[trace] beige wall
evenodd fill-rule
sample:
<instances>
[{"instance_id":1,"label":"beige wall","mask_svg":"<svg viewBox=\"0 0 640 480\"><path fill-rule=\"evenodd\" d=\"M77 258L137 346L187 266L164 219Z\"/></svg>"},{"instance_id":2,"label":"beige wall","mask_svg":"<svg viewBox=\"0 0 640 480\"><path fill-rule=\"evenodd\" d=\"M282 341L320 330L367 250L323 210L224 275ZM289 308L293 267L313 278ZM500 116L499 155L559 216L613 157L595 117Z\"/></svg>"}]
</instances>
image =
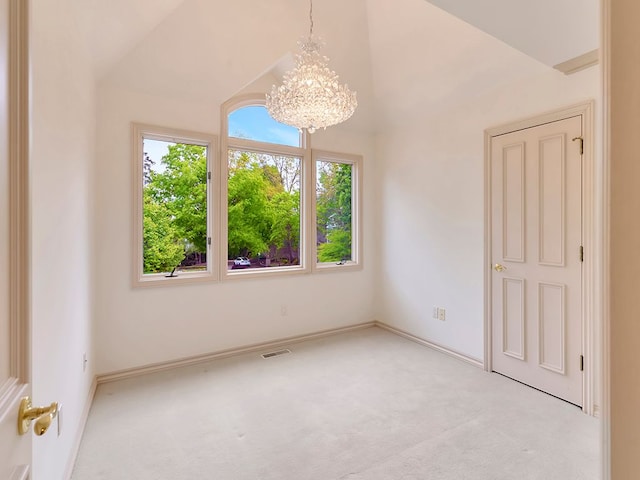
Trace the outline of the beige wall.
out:
<instances>
[{"instance_id":1,"label":"beige wall","mask_svg":"<svg viewBox=\"0 0 640 480\"><path fill-rule=\"evenodd\" d=\"M616 480L634 480L640 477L640 244L640 152L638 145L638 133L640 129L640 4L635 0L606 0L605 5L611 5L611 17L605 18L610 50L609 62L610 68L610 160L610 263L609 267L610 283L610 339L609 343L610 359L609 371L610 375L611 479Z\"/></svg>"},{"instance_id":2,"label":"beige wall","mask_svg":"<svg viewBox=\"0 0 640 480\"><path fill-rule=\"evenodd\" d=\"M55 426L44 436L33 441L33 479L63 479L80 433L81 420L93 378L92 343L93 251L93 176L96 111L95 106L95 84L84 42L68 1L32 0L31 54L32 58L32 116L30 173L32 246L32 362L33 398L35 405L45 405L57 400L63 407L61 435L57 435ZM87 369L83 371L83 353L89 357Z\"/></svg>"},{"instance_id":3,"label":"beige wall","mask_svg":"<svg viewBox=\"0 0 640 480\"><path fill-rule=\"evenodd\" d=\"M382 271L380 297L382 301L380 320L420 337L481 361L484 354L484 206L484 129L599 97L599 69L594 67L569 77L548 68L543 71L471 100L462 106L454 105L432 116L426 110L421 117L415 112L410 123L389 128L378 136L377 155L381 163L378 189L381 196L381 265ZM432 318L432 306L445 307L447 316L444 322Z\"/></svg>"},{"instance_id":4,"label":"beige wall","mask_svg":"<svg viewBox=\"0 0 640 480\"><path fill-rule=\"evenodd\" d=\"M289 275L274 278L234 279L229 281L166 287L132 288L131 266L132 258L132 209L131 186L132 160L130 123L133 121L218 134L220 107L204 102L188 102L147 95L103 85L98 94L98 183L96 191L97 247L96 330L97 372L104 373L166 361L372 321L374 317L375 222L377 213L372 206L376 193L371 187L364 190L364 267L361 271ZM345 132L337 127L312 135L312 147L363 155L364 185L373 184L376 169L372 136ZM281 305L286 305L287 315L282 315Z\"/></svg>"}]
</instances>

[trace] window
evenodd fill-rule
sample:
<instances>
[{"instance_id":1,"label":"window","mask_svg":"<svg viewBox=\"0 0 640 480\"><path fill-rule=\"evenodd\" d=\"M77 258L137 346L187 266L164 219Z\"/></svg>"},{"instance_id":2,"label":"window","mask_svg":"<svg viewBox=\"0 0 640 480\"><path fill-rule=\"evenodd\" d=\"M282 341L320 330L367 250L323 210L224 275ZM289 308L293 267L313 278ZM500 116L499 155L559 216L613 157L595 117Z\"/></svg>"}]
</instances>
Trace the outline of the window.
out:
<instances>
[{"instance_id":1,"label":"window","mask_svg":"<svg viewBox=\"0 0 640 480\"><path fill-rule=\"evenodd\" d=\"M336 271L362 268L361 232L361 192L362 160L361 156L308 149L309 136L292 127L278 123L270 117L264 105L264 97L252 95L229 101L222 108L223 151L226 157L223 188L222 242L223 277L238 278L247 276L315 271Z\"/></svg>"},{"instance_id":2,"label":"window","mask_svg":"<svg viewBox=\"0 0 640 480\"><path fill-rule=\"evenodd\" d=\"M228 269L273 267L277 266L288 267L301 265L300 250L301 226L301 208L300 190L301 158L240 150L229 149L227 210L228 226ZM252 261L248 264L239 257L247 257Z\"/></svg>"},{"instance_id":3,"label":"window","mask_svg":"<svg viewBox=\"0 0 640 480\"><path fill-rule=\"evenodd\" d=\"M226 263L225 275L232 277L287 271L296 272L305 271L304 191L305 167L307 152L302 146L304 138L296 129L274 121L260 102L265 100L252 99L227 113L226 140L226 192L226 223L225 227Z\"/></svg>"},{"instance_id":4,"label":"window","mask_svg":"<svg viewBox=\"0 0 640 480\"><path fill-rule=\"evenodd\" d=\"M216 151L215 136L142 125L134 123L135 157L134 191L136 195L134 262L134 285L157 284L162 281L168 284L189 281L210 280L213 274L212 261L212 217L210 205L212 194L212 159Z\"/></svg>"},{"instance_id":5,"label":"window","mask_svg":"<svg viewBox=\"0 0 640 480\"><path fill-rule=\"evenodd\" d=\"M315 232L315 260L316 268L323 269L339 266L352 268L360 265L361 250L360 241L359 215L360 201L360 171L361 157L350 155L319 151L313 151L315 194L314 202Z\"/></svg>"},{"instance_id":6,"label":"window","mask_svg":"<svg viewBox=\"0 0 640 480\"><path fill-rule=\"evenodd\" d=\"M275 121L267 114L263 97L254 95L228 101L222 108L223 153L226 161L217 163L216 137L212 135L132 123L134 146L134 209L133 282L135 286L166 285L211 280L220 272L225 279L259 275L359 269L362 263L361 232L361 192L362 160L361 156L308 149L309 135Z\"/></svg>"}]
</instances>

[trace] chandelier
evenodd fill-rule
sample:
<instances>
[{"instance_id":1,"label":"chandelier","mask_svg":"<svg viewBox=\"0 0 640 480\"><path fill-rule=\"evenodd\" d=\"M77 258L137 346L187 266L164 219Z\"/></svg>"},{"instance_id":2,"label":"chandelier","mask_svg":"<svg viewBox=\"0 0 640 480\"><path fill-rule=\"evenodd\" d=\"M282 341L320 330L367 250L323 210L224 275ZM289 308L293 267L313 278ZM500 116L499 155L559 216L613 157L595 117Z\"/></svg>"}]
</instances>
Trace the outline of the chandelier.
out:
<instances>
[{"instance_id":1,"label":"chandelier","mask_svg":"<svg viewBox=\"0 0 640 480\"><path fill-rule=\"evenodd\" d=\"M337 74L328 67L329 58L318 53L322 43L313 37L313 0L310 0L310 30L308 39L299 42L302 52L296 56L296 65L294 69L285 73L281 85L272 87L271 94L266 94L266 106L270 115L278 122L295 127L302 131L306 129L309 133L313 133L319 128L324 128L344 122L351 117L357 106L356 93L350 90L346 84L341 85Z\"/></svg>"}]
</instances>

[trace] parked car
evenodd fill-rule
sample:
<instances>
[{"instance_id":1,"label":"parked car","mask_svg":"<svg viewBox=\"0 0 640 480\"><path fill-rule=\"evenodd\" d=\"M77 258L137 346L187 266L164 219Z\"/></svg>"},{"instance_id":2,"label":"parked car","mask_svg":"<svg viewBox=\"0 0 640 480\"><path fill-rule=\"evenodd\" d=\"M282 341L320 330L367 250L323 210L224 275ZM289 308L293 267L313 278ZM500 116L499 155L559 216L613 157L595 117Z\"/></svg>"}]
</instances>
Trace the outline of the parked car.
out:
<instances>
[{"instance_id":1,"label":"parked car","mask_svg":"<svg viewBox=\"0 0 640 480\"><path fill-rule=\"evenodd\" d=\"M250 260L246 257L241 257L234 258L234 268L238 268L249 267L251 266Z\"/></svg>"}]
</instances>

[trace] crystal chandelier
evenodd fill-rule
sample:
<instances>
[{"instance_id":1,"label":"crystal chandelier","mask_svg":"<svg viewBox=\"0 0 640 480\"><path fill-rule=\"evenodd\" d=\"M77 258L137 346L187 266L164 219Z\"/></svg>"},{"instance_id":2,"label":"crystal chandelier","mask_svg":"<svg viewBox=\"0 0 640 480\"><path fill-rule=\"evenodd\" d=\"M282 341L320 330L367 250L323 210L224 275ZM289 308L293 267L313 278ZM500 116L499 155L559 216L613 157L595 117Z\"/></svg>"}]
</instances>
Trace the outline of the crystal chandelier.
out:
<instances>
[{"instance_id":1,"label":"crystal chandelier","mask_svg":"<svg viewBox=\"0 0 640 480\"><path fill-rule=\"evenodd\" d=\"M325 56L320 55L321 42L313 38L313 0L310 0L310 30L308 39L299 42L302 52L296 56L296 65L294 69L284 74L282 84L278 86L273 86L270 94L266 94L266 106L269 113L276 121L313 133L316 129L338 124L345 121L351 117L357 106L356 92L350 91L347 84L341 85L337 74L328 67L329 59Z\"/></svg>"}]
</instances>

